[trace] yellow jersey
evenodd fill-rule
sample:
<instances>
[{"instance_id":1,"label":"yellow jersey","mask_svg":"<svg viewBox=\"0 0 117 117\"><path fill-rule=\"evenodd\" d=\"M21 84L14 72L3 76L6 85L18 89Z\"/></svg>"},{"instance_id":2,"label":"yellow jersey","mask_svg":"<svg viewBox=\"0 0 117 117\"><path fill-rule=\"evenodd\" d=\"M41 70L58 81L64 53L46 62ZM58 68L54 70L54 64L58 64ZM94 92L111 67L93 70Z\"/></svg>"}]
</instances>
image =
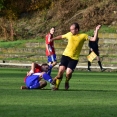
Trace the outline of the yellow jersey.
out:
<instances>
[{"instance_id":1,"label":"yellow jersey","mask_svg":"<svg viewBox=\"0 0 117 117\"><path fill-rule=\"evenodd\" d=\"M85 41L88 40L88 35L86 34L78 34L74 35L70 32L67 33L63 35L62 36L63 39L67 39L68 41L68 43L63 53L63 55L67 56L75 60L78 60L79 58L80 53L82 48Z\"/></svg>"}]
</instances>

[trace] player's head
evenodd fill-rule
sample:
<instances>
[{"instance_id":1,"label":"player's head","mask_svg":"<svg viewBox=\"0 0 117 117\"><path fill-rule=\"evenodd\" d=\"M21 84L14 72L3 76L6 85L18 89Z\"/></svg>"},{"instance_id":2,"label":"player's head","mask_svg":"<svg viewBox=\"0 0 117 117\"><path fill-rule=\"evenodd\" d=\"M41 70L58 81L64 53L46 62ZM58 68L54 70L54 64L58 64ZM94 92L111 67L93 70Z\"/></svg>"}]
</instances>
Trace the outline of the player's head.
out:
<instances>
[{"instance_id":1,"label":"player's head","mask_svg":"<svg viewBox=\"0 0 117 117\"><path fill-rule=\"evenodd\" d=\"M54 34L55 30L55 27L52 27L50 30L50 34Z\"/></svg>"},{"instance_id":2,"label":"player's head","mask_svg":"<svg viewBox=\"0 0 117 117\"><path fill-rule=\"evenodd\" d=\"M80 28L78 23L73 23L70 27L70 32L74 35L75 35L79 32Z\"/></svg>"},{"instance_id":3,"label":"player's head","mask_svg":"<svg viewBox=\"0 0 117 117\"><path fill-rule=\"evenodd\" d=\"M49 68L49 65L46 63L45 63L41 65L41 68L42 72L48 72Z\"/></svg>"}]
</instances>

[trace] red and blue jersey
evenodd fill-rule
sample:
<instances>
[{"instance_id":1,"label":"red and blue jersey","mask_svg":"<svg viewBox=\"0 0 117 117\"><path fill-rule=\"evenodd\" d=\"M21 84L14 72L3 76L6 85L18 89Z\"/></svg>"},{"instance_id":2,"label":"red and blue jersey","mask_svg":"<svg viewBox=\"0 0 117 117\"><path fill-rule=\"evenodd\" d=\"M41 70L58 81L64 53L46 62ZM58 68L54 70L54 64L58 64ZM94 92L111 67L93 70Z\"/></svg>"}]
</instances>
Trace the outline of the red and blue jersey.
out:
<instances>
[{"instance_id":1,"label":"red and blue jersey","mask_svg":"<svg viewBox=\"0 0 117 117\"><path fill-rule=\"evenodd\" d=\"M37 73L42 72L41 67L39 64L35 64L34 74L35 73ZM49 75L51 75L52 64L51 66L50 64L49 69L47 73ZM28 76L27 75L24 79L24 82L26 82L26 80Z\"/></svg>"},{"instance_id":2,"label":"red and blue jersey","mask_svg":"<svg viewBox=\"0 0 117 117\"><path fill-rule=\"evenodd\" d=\"M49 33L50 34L47 34L45 39L46 47L46 56L49 56L55 54L54 44L53 40L52 42L50 41L53 37L53 35Z\"/></svg>"},{"instance_id":3,"label":"red and blue jersey","mask_svg":"<svg viewBox=\"0 0 117 117\"><path fill-rule=\"evenodd\" d=\"M35 73L42 72L41 67L39 64L35 64L34 74ZM27 75L24 79L24 82L26 82L26 78L28 77Z\"/></svg>"}]
</instances>

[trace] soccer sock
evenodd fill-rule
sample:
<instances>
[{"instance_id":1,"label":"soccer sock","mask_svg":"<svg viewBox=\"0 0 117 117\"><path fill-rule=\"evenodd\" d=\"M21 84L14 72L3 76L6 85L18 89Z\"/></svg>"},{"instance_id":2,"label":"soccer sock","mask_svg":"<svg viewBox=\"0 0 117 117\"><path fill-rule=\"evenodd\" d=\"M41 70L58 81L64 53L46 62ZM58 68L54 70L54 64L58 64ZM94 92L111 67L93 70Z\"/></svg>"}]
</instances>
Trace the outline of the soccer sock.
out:
<instances>
[{"instance_id":1,"label":"soccer sock","mask_svg":"<svg viewBox=\"0 0 117 117\"><path fill-rule=\"evenodd\" d=\"M43 79L51 83L53 81L51 77L52 76L50 76L46 73L43 74Z\"/></svg>"},{"instance_id":2,"label":"soccer sock","mask_svg":"<svg viewBox=\"0 0 117 117\"><path fill-rule=\"evenodd\" d=\"M88 61L88 69L90 69L91 63L92 62Z\"/></svg>"},{"instance_id":3,"label":"soccer sock","mask_svg":"<svg viewBox=\"0 0 117 117\"><path fill-rule=\"evenodd\" d=\"M98 63L100 67L101 70L102 68L102 66L101 61L98 61Z\"/></svg>"},{"instance_id":4,"label":"soccer sock","mask_svg":"<svg viewBox=\"0 0 117 117\"><path fill-rule=\"evenodd\" d=\"M69 82L69 78L68 80L67 76L65 82Z\"/></svg>"},{"instance_id":5,"label":"soccer sock","mask_svg":"<svg viewBox=\"0 0 117 117\"><path fill-rule=\"evenodd\" d=\"M59 88L60 82L61 84L62 79L56 79L56 83L55 87L58 88Z\"/></svg>"}]
</instances>

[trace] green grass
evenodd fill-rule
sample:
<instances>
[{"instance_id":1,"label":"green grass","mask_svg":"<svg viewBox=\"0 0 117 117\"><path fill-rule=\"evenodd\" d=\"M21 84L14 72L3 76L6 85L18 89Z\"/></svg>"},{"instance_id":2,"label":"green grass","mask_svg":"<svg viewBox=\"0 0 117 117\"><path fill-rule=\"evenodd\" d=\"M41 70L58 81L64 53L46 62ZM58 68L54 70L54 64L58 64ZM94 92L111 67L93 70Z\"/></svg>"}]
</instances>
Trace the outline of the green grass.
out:
<instances>
[{"instance_id":1,"label":"green grass","mask_svg":"<svg viewBox=\"0 0 117 117\"><path fill-rule=\"evenodd\" d=\"M100 72L85 72L75 71L72 78L70 82L70 87L69 91L65 91L64 88L64 83L65 77L61 83L59 91L51 91L48 83L46 89L42 90L20 90L20 85L24 85L23 80L24 77L28 69L19 68L15 69L16 68L0 68L0 117L37 117L35 116L42 117L116 117L117 115L117 74L115 73ZM53 71L52 74L53 78L57 73L57 71Z\"/></svg>"},{"instance_id":2,"label":"green grass","mask_svg":"<svg viewBox=\"0 0 117 117\"><path fill-rule=\"evenodd\" d=\"M0 48L3 48L1 47L5 48L9 48L18 47L16 48L21 47L25 47L25 44L31 42L37 42L35 43L40 42L44 42L44 39L40 38L34 38L36 39L23 40L9 41L0 41Z\"/></svg>"}]
</instances>

